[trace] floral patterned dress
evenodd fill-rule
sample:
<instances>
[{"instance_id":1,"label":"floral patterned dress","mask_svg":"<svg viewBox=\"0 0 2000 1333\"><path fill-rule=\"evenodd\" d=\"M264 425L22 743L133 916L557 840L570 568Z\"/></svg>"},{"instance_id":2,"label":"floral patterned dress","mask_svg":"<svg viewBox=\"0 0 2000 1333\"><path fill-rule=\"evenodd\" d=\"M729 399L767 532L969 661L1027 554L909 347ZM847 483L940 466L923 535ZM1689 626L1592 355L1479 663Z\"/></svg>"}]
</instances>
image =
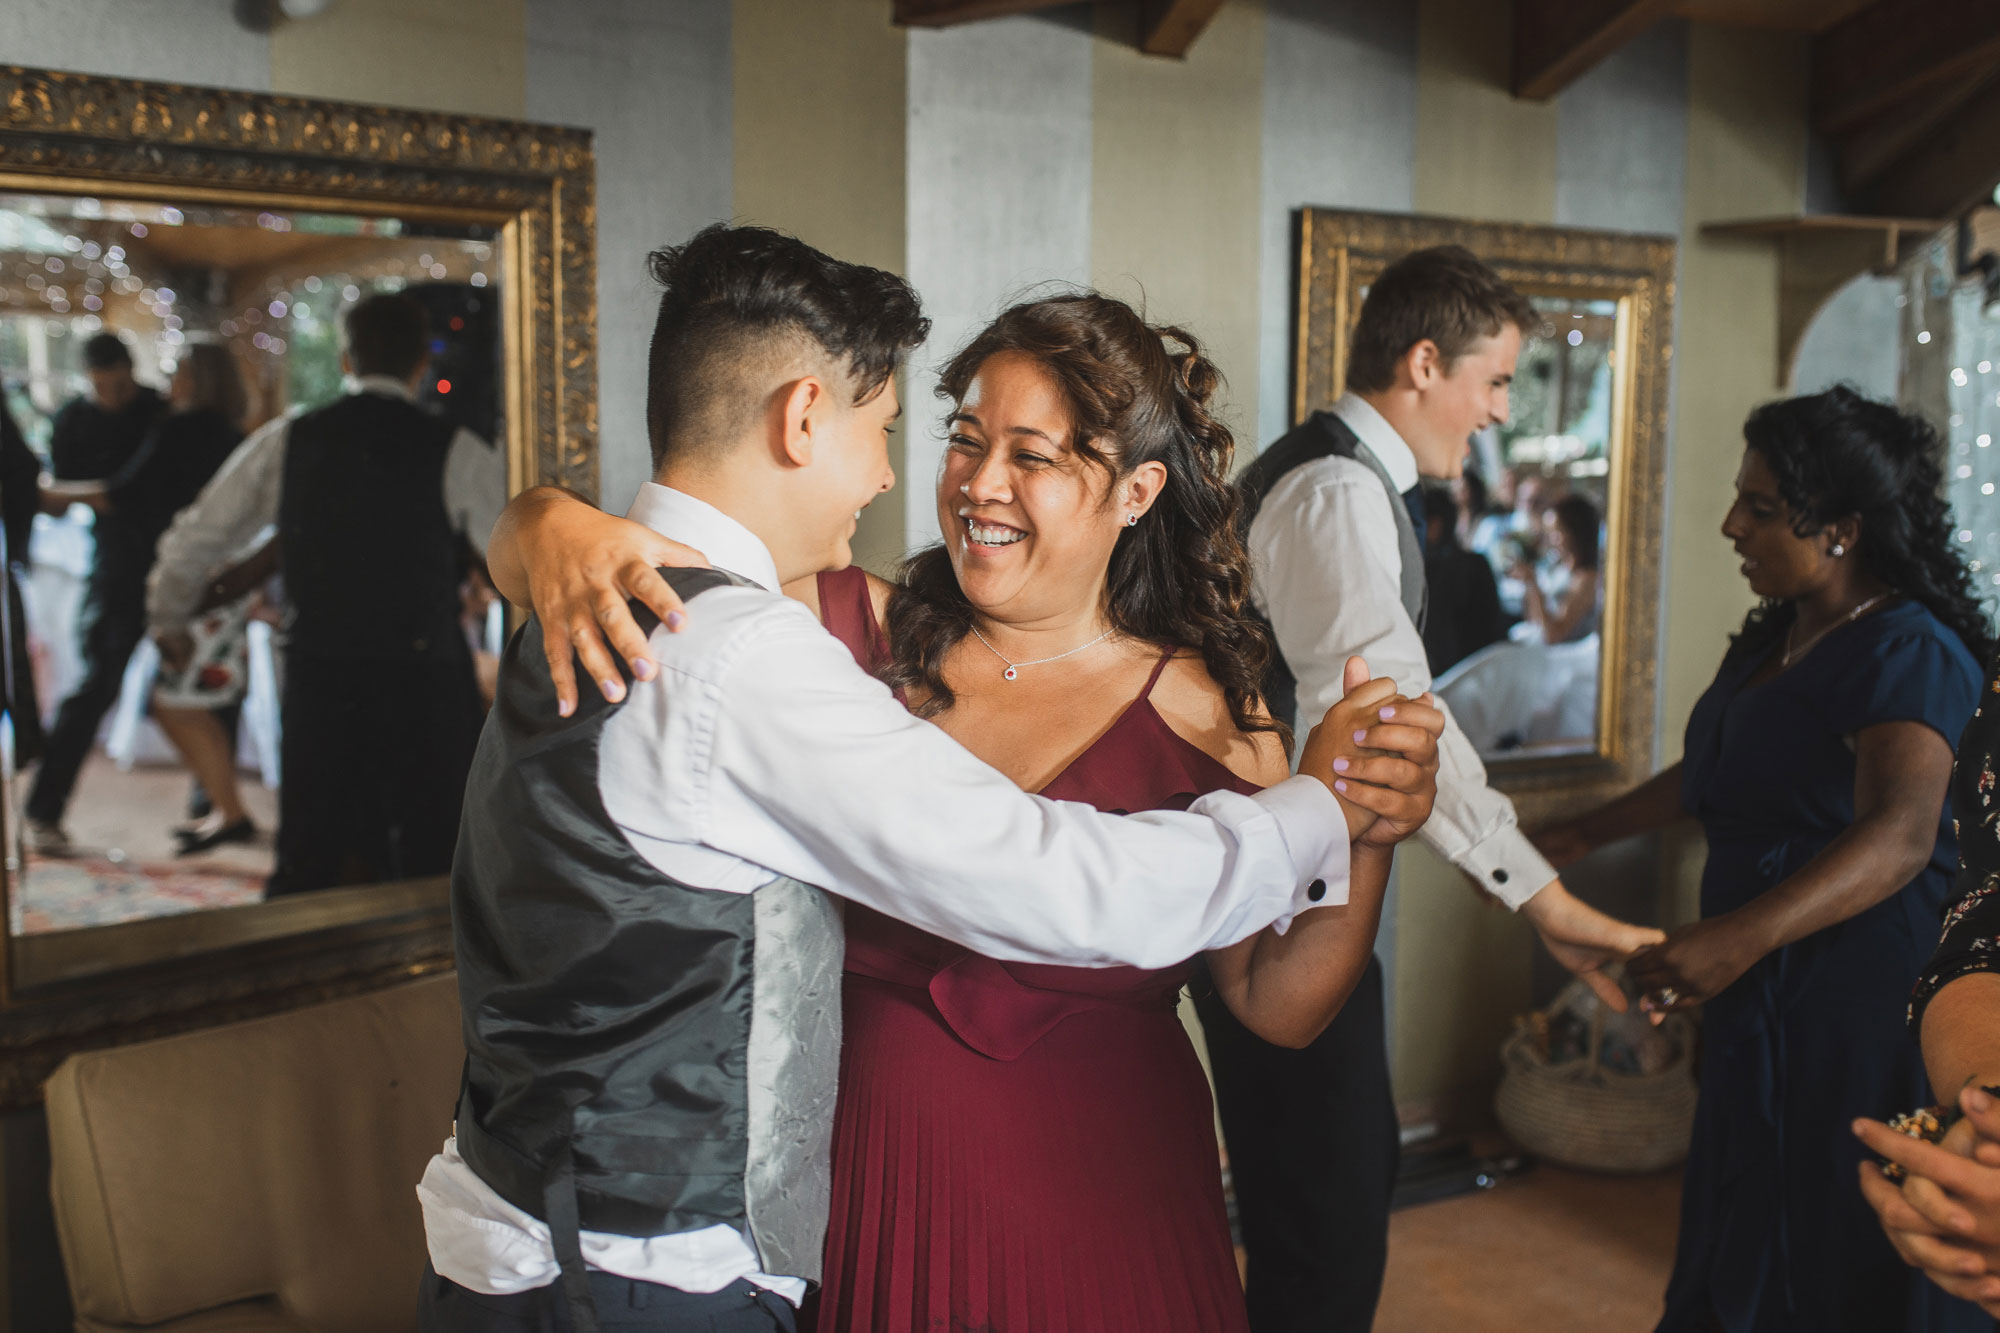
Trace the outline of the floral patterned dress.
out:
<instances>
[{"instance_id":1,"label":"floral patterned dress","mask_svg":"<svg viewBox=\"0 0 2000 1333\"><path fill-rule=\"evenodd\" d=\"M2000 763L2000 685L2000 673L1988 682L1977 708L1961 739L1952 792L1952 810L1960 848L1953 900L1945 913L1943 934L1935 954L1919 979L1910 1008L1911 1023L1917 1025L1930 998L1945 984L1971 972L2000 972L2000 791L1996 791L1996 763ZM1950 1096L1950 1090L1939 1090L1940 1096Z\"/></svg>"}]
</instances>

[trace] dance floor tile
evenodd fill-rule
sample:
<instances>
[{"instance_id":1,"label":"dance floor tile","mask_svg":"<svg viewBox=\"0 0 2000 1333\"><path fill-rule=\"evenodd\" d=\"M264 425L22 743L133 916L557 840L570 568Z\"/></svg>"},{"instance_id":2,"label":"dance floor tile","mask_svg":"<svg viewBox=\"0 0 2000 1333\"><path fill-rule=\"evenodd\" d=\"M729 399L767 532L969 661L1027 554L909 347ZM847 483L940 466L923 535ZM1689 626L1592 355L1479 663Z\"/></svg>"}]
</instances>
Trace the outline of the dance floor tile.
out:
<instances>
[{"instance_id":1,"label":"dance floor tile","mask_svg":"<svg viewBox=\"0 0 2000 1333\"><path fill-rule=\"evenodd\" d=\"M1680 1188L1679 1171L1640 1177L1601 1176L1542 1165L1487 1192L1402 1210L1392 1220L1389 1266L1375 1333L1548 1333L1552 1330L1590 1328L1609 1333L1646 1333L1658 1319L1673 1254Z\"/></svg>"}]
</instances>

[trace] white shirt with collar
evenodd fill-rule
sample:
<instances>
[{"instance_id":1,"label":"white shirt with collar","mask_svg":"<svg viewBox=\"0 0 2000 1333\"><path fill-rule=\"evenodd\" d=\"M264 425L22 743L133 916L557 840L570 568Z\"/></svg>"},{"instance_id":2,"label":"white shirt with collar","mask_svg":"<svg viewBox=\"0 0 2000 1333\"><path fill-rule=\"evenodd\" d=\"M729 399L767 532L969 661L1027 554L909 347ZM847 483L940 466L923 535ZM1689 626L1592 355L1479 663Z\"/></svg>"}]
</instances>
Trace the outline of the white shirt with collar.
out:
<instances>
[{"instance_id":1,"label":"white shirt with collar","mask_svg":"<svg viewBox=\"0 0 2000 1333\"><path fill-rule=\"evenodd\" d=\"M608 816L631 845L663 874L694 887L748 893L780 876L802 880L999 959L1087 966L1163 967L1347 898L1348 862L1344 816L1322 782L1297 776L1256 795L1211 792L1187 811L1105 816L1089 806L1034 797L903 707L802 604L780 594L773 558L755 535L720 511L683 492L645 485L628 516L703 551L712 563L760 586L716 588L699 596L679 633L656 629L649 644L660 676L634 687L599 735L599 788ZM463 1163L449 1140L419 1185L431 1257L437 1273L473 1291L502 1295L548 1284L559 1274L544 1224L503 1201ZM698 1293L718 1290L741 1277L800 1300L805 1285L793 1276L761 1274L753 1247L734 1227L645 1239L584 1231L581 1251L593 1268Z\"/></svg>"},{"instance_id":2,"label":"white shirt with collar","mask_svg":"<svg viewBox=\"0 0 2000 1333\"><path fill-rule=\"evenodd\" d=\"M179 513L161 538L148 583L147 616L150 631L157 633L186 628L216 572L255 548L278 520L290 424L307 409L297 408L261 426L240 443L191 505ZM482 553L506 498L506 463L494 447L470 431L460 427L448 446L443 483L449 521ZM372 393L414 402L409 383L386 375L347 376L342 387L347 394Z\"/></svg>"},{"instance_id":3,"label":"white shirt with collar","mask_svg":"<svg viewBox=\"0 0 2000 1333\"><path fill-rule=\"evenodd\" d=\"M1299 466L1280 479L1263 501L1249 531L1254 601L1271 621L1281 653L1297 679L1298 734L1303 737L1341 697L1346 658L1361 654L1375 675L1393 677L1402 693L1413 696L1432 687L1422 636L1401 599L1402 562L1393 500L1373 471L1357 460L1330 455ZM1557 877L1554 869L1521 832L1512 802L1491 788L1477 752L1447 709L1434 810L1418 837L1515 910ZM1374 406L1350 392L1332 410L1378 458L1400 491L1420 483L1416 460L1406 442Z\"/></svg>"}]
</instances>

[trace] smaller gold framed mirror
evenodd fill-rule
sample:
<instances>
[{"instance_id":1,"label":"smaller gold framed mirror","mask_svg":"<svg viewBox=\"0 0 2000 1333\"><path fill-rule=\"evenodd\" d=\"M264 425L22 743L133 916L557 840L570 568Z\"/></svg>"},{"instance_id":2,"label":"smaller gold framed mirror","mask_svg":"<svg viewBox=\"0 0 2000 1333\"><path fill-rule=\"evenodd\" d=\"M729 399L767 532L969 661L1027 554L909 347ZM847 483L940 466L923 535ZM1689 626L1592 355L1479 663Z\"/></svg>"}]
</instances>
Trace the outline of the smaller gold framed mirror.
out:
<instances>
[{"instance_id":1,"label":"smaller gold framed mirror","mask_svg":"<svg viewBox=\"0 0 2000 1333\"><path fill-rule=\"evenodd\" d=\"M1532 820L1580 799L1608 794L1642 775L1652 761L1667 392L1674 292L1675 241L1667 237L1309 208L1299 212L1299 280L1293 422L1332 407L1344 391L1348 344L1370 285L1390 263L1417 249L1454 244L1470 250L1530 299L1540 319L1524 332L1508 420L1468 440L1464 478L1430 488L1432 529L1426 560L1432 588L1430 650L1436 685L1493 774Z\"/></svg>"}]
</instances>

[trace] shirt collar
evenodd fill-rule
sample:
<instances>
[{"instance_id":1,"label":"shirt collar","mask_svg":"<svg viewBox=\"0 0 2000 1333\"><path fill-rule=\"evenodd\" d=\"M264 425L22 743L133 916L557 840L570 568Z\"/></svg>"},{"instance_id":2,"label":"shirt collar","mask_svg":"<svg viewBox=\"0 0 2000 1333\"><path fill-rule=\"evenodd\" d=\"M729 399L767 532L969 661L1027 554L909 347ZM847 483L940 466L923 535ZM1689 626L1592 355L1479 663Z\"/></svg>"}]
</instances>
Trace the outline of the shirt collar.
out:
<instances>
[{"instance_id":1,"label":"shirt collar","mask_svg":"<svg viewBox=\"0 0 2000 1333\"><path fill-rule=\"evenodd\" d=\"M1376 456L1399 492L1408 490L1420 484L1420 476L1414 455L1395 427L1371 404L1353 392L1347 392L1331 409Z\"/></svg>"},{"instance_id":2,"label":"shirt collar","mask_svg":"<svg viewBox=\"0 0 2000 1333\"><path fill-rule=\"evenodd\" d=\"M771 591L778 591L780 586L775 563L765 543L738 521L710 504L678 490L650 482L642 485L626 517L703 552L712 565L750 580Z\"/></svg>"},{"instance_id":3,"label":"shirt collar","mask_svg":"<svg viewBox=\"0 0 2000 1333\"><path fill-rule=\"evenodd\" d=\"M407 402L415 402L415 395L408 383L391 376L378 374L344 376L343 391L348 394L372 393L397 398Z\"/></svg>"}]
</instances>

